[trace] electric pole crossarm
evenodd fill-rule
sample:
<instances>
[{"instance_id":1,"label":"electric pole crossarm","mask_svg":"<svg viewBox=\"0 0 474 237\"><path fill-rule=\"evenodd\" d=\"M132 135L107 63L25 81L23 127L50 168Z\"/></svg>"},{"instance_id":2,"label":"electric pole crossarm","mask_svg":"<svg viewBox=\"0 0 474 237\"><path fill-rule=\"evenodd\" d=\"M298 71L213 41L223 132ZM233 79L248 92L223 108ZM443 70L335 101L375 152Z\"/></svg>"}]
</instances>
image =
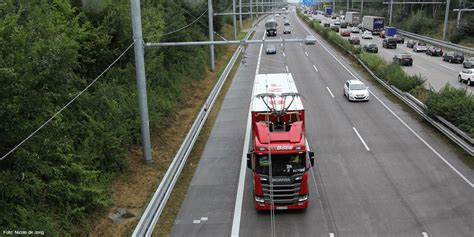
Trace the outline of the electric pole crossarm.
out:
<instances>
[{"instance_id":1,"label":"electric pole crossarm","mask_svg":"<svg viewBox=\"0 0 474 237\"><path fill-rule=\"evenodd\" d=\"M218 16L233 15L244 15L257 14L255 13L260 14L273 14L277 13L281 14L284 12L280 12L276 11L277 12L256 12L250 13L250 12L234 13L230 12L226 13L214 13L214 16Z\"/></svg>"},{"instance_id":2,"label":"electric pole crossarm","mask_svg":"<svg viewBox=\"0 0 474 237\"><path fill-rule=\"evenodd\" d=\"M384 5L393 4L422 4L420 5L427 4L446 4L446 2L383 2Z\"/></svg>"},{"instance_id":3,"label":"electric pole crossarm","mask_svg":"<svg viewBox=\"0 0 474 237\"><path fill-rule=\"evenodd\" d=\"M240 40L218 41L207 41L185 42L167 42L155 43L151 42L145 44L146 47L150 47L181 46L192 46L215 45L245 45L250 44L273 43L296 43L305 42L305 40L303 39L267 39L265 40L244 40L238 41Z\"/></svg>"}]
</instances>

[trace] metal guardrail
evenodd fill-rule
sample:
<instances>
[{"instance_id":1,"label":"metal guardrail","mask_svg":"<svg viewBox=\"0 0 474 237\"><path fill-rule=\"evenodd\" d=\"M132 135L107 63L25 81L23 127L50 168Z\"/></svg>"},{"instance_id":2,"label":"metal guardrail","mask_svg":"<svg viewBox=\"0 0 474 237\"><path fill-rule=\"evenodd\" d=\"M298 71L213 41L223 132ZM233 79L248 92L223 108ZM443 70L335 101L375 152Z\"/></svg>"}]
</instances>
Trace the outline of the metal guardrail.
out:
<instances>
[{"instance_id":1,"label":"metal guardrail","mask_svg":"<svg viewBox=\"0 0 474 237\"><path fill-rule=\"evenodd\" d=\"M341 45L335 42L337 45L348 53L355 59L366 69L369 74L388 90L411 108L446 136L469 154L469 155L474 156L474 148L473 139L471 138L462 131L447 121L438 115L436 120L432 118L425 112L426 106L410 94L402 91L397 88L393 85L388 84L386 81L380 78L359 58L354 54L346 49Z\"/></svg>"},{"instance_id":2,"label":"metal guardrail","mask_svg":"<svg viewBox=\"0 0 474 237\"><path fill-rule=\"evenodd\" d=\"M435 45L440 46L458 51L459 51L463 52L467 54L474 55L474 48L469 47L456 44L450 42L437 39L409 32L401 30L398 30L399 33L405 36Z\"/></svg>"},{"instance_id":3,"label":"metal guardrail","mask_svg":"<svg viewBox=\"0 0 474 237\"><path fill-rule=\"evenodd\" d=\"M239 45L217 82L195 120L174 158L158 187L141 217L132 235L134 237L151 236L155 226L164 208L179 177L188 157L191 152L201 130L205 122L224 83L243 49L244 45ZM255 29L256 23L246 35L244 39L247 40Z\"/></svg>"}]
</instances>

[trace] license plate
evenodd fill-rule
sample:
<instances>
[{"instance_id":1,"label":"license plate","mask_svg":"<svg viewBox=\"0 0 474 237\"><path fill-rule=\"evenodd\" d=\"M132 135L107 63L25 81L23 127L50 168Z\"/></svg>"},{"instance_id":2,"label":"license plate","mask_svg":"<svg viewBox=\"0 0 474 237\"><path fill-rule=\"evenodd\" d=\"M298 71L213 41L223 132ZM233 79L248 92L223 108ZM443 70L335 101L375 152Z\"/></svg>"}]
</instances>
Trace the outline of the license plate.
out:
<instances>
[{"instance_id":1,"label":"license plate","mask_svg":"<svg viewBox=\"0 0 474 237\"><path fill-rule=\"evenodd\" d=\"M276 209L279 210L286 210L289 208L286 206L276 206Z\"/></svg>"}]
</instances>

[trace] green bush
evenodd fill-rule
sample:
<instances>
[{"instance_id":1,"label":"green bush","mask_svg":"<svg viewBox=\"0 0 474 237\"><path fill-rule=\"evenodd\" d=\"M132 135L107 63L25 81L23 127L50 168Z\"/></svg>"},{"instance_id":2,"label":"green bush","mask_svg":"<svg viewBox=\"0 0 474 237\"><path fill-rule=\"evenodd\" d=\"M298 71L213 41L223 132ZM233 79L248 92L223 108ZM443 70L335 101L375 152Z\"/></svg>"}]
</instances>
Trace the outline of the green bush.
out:
<instances>
[{"instance_id":1,"label":"green bush","mask_svg":"<svg viewBox=\"0 0 474 237\"><path fill-rule=\"evenodd\" d=\"M140 144L140 125L135 76L133 46L107 73L50 123L8 157L0 162L0 230L44 230L46 236L87 236L90 213L110 203L107 190L113 178L127 167L127 155L132 145ZM5 154L53 114L88 84L112 62L132 41L129 0L73 0L2 0L0 4L0 118L0 156ZM189 82L201 79L208 63L208 47L169 47L148 49L145 54L150 125L155 126L167 119L173 108L185 98L180 88ZM182 31L171 34L163 34L183 27L195 20L191 15L197 16L206 9L206 5L195 4L192 8L180 1L142 1L143 33L147 42L206 40L208 30L205 24L195 24ZM224 20L216 22L215 29L219 32Z\"/></svg>"},{"instance_id":2,"label":"green bush","mask_svg":"<svg viewBox=\"0 0 474 237\"><path fill-rule=\"evenodd\" d=\"M382 73L383 77L389 84L393 85L399 89L403 91L409 92L414 89L418 86L423 85L424 81L425 81L422 77L417 75L413 76L408 75L406 72L404 72L400 66L395 64L388 64L383 68L383 72Z\"/></svg>"},{"instance_id":3,"label":"green bush","mask_svg":"<svg viewBox=\"0 0 474 237\"><path fill-rule=\"evenodd\" d=\"M431 91L426 102L427 110L430 115L438 115L442 117L474 138L474 97L468 93L466 89L462 88L457 88L447 85L438 92Z\"/></svg>"}]
</instances>

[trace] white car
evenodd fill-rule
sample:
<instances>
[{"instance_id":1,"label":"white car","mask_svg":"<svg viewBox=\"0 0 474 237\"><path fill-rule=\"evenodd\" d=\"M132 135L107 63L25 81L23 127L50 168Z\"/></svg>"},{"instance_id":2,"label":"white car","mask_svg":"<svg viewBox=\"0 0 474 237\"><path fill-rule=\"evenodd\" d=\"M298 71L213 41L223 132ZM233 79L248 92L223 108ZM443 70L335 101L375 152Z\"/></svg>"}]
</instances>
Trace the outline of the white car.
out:
<instances>
[{"instance_id":1,"label":"white car","mask_svg":"<svg viewBox=\"0 0 474 237\"><path fill-rule=\"evenodd\" d=\"M344 85L344 96L346 96L349 101L368 101L370 96L369 92L368 87L365 86L365 84L358 80L348 80Z\"/></svg>"},{"instance_id":2,"label":"white car","mask_svg":"<svg viewBox=\"0 0 474 237\"><path fill-rule=\"evenodd\" d=\"M428 49L428 45L427 47L426 43L422 42L417 42L413 47L413 51L416 52L426 52Z\"/></svg>"},{"instance_id":3,"label":"white car","mask_svg":"<svg viewBox=\"0 0 474 237\"><path fill-rule=\"evenodd\" d=\"M366 32L363 32L362 37L361 35L362 39L373 39L373 37L372 32L368 31L364 31Z\"/></svg>"},{"instance_id":4,"label":"white car","mask_svg":"<svg viewBox=\"0 0 474 237\"><path fill-rule=\"evenodd\" d=\"M458 81L461 82L466 82L468 86L474 85L474 69L465 69L460 72L458 76Z\"/></svg>"},{"instance_id":5,"label":"white car","mask_svg":"<svg viewBox=\"0 0 474 237\"><path fill-rule=\"evenodd\" d=\"M352 33L360 33L360 31L358 27L352 27L351 30Z\"/></svg>"},{"instance_id":6,"label":"white car","mask_svg":"<svg viewBox=\"0 0 474 237\"><path fill-rule=\"evenodd\" d=\"M334 25L340 25L341 23L341 21L340 20L336 20L334 23Z\"/></svg>"},{"instance_id":7,"label":"white car","mask_svg":"<svg viewBox=\"0 0 474 237\"><path fill-rule=\"evenodd\" d=\"M274 15L277 17L278 17L281 15L279 14Z\"/></svg>"}]
</instances>

